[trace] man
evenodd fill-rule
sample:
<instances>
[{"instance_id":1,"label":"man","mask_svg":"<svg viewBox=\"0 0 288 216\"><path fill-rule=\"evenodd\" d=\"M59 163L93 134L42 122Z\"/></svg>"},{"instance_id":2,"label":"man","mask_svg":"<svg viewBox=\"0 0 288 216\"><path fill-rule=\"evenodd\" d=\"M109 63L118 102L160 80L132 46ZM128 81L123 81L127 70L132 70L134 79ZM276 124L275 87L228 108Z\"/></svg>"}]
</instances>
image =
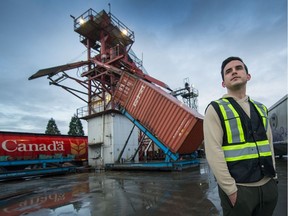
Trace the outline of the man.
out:
<instances>
[{"instance_id":1,"label":"man","mask_svg":"<svg viewBox=\"0 0 288 216\"><path fill-rule=\"evenodd\" d=\"M221 68L222 82L222 86L227 89L227 94L218 100L212 102L208 105L204 119L204 133L206 157L208 162L217 181L220 200L224 215L243 216L271 216L277 203L278 195L277 184L275 180L275 162L271 130L269 124L267 116L267 108L263 105L249 98L246 94L246 86L251 77L246 66L240 57L230 57L223 61Z\"/></svg>"}]
</instances>

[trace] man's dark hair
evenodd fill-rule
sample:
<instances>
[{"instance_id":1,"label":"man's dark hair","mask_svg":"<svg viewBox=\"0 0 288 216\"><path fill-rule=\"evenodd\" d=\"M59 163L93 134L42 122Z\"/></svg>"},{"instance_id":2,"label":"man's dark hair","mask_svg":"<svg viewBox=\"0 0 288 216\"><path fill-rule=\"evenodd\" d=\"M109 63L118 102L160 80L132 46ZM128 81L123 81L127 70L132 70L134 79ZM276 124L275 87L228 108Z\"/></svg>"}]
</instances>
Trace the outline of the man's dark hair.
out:
<instances>
[{"instance_id":1,"label":"man's dark hair","mask_svg":"<svg viewBox=\"0 0 288 216\"><path fill-rule=\"evenodd\" d=\"M230 62L234 60L238 60L242 62L243 63L247 74L248 74L248 69L246 65L241 58L237 57L230 56L232 57L229 57L222 62L221 71L222 80L224 81L224 67Z\"/></svg>"}]
</instances>

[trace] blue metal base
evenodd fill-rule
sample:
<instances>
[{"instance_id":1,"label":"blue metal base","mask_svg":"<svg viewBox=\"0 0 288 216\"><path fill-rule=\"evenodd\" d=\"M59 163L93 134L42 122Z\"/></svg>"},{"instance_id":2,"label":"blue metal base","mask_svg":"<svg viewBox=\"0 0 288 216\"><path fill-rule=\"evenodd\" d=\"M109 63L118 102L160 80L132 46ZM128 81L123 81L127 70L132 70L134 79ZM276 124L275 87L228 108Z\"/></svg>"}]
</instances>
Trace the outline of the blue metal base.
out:
<instances>
[{"instance_id":1,"label":"blue metal base","mask_svg":"<svg viewBox=\"0 0 288 216\"><path fill-rule=\"evenodd\" d=\"M58 158L56 159L43 159L27 160L23 160L5 161L0 161L0 167L11 166L24 165L41 164L54 163L58 163L69 162L73 160L72 158Z\"/></svg>"},{"instance_id":2,"label":"blue metal base","mask_svg":"<svg viewBox=\"0 0 288 216\"><path fill-rule=\"evenodd\" d=\"M135 125L148 137L163 151L166 156L165 161L155 162L147 162L139 163L127 162L120 164L121 163L110 164L106 164L105 167L108 170L170 170L168 171L177 170L181 170L187 168L198 166L199 166L199 161L194 153L192 153L188 156L191 158L185 160L181 160L181 156L185 156L173 152L166 146L153 134L148 130L139 122L130 115L125 109L121 109L122 114L128 118Z\"/></svg>"},{"instance_id":3,"label":"blue metal base","mask_svg":"<svg viewBox=\"0 0 288 216\"><path fill-rule=\"evenodd\" d=\"M32 176L37 176L62 173L68 172L72 172L76 170L76 167L74 166L60 167L62 166L61 164L65 162L69 162L73 161L73 158L58 158L54 159L46 159L26 160L4 161L0 161L0 180L4 180L13 179ZM38 169L25 169L25 167L29 167L31 165L38 165Z\"/></svg>"},{"instance_id":4,"label":"blue metal base","mask_svg":"<svg viewBox=\"0 0 288 216\"><path fill-rule=\"evenodd\" d=\"M134 163L130 162L119 164L107 164L105 165L105 169L110 170L150 170L169 171L180 171L184 169L195 167L198 167L200 163L198 159L195 159L191 160L185 160L181 161L165 162L161 161L157 162L152 162Z\"/></svg>"},{"instance_id":5,"label":"blue metal base","mask_svg":"<svg viewBox=\"0 0 288 216\"><path fill-rule=\"evenodd\" d=\"M13 171L9 171L2 173L0 173L0 181L3 180L15 179L25 177L33 176L37 176L53 174L65 173L70 172L74 172L76 171L76 167L72 166L68 167L50 168L44 169L26 170Z\"/></svg>"}]
</instances>

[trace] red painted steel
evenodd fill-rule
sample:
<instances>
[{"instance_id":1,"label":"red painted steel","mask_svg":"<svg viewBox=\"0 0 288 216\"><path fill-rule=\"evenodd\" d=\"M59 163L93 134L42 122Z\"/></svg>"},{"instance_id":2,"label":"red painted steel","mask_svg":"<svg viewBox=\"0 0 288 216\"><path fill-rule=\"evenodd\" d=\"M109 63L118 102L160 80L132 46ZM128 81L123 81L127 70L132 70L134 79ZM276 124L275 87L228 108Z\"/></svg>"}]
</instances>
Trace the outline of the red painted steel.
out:
<instances>
[{"instance_id":1,"label":"red painted steel","mask_svg":"<svg viewBox=\"0 0 288 216\"><path fill-rule=\"evenodd\" d=\"M190 108L160 88L146 81L124 72L117 86L114 96L115 101L125 108L130 115L137 120L153 134L167 147L174 153L187 154L194 152L201 144L203 140L203 116Z\"/></svg>"},{"instance_id":2,"label":"red painted steel","mask_svg":"<svg viewBox=\"0 0 288 216\"><path fill-rule=\"evenodd\" d=\"M54 158L62 156L62 157L66 157L69 155L73 155L75 158L75 160L82 160L80 161L88 160L88 150L87 152L88 144L88 140L87 136L80 136L58 135L51 135L32 133L28 133L6 132L0 131L0 156L5 157L9 160L17 160L38 159L42 157L42 159Z\"/></svg>"}]
</instances>

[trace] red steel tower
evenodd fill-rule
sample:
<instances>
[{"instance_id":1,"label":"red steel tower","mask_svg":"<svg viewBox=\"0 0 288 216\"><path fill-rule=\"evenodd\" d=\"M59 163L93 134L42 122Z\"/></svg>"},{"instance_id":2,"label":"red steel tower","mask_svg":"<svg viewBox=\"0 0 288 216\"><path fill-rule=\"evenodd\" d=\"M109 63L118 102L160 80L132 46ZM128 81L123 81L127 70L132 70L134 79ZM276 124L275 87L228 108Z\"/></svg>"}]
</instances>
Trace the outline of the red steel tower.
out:
<instances>
[{"instance_id":1,"label":"red steel tower","mask_svg":"<svg viewBox=\"0 0 288 216\"><path fill-rule=\"evenodd\" d=\"M87 48L87 60L40 70L29 78L29 80L44 76L47 76L51 84L61 87L81 99L88 105L77 110L78 117L85 119L92 118L103 112L117 112L116 105L113 100L115 87L123 71L133 74L145 80L156 84L164 88L171 90L166 84L148 75L143 68L142 62L134 53L131 48L134 42L134 32L132 31L111 13L104 10L98 13L91 8L76 18L72 16L74 23L74 31L78 33L80 38L80 42ZM67 86L63 83L67 78L71 79L80 84L81 90ZM80 72L80 77L75 77L66 71L77 68Z\"/></svg>"}]
</instances>

